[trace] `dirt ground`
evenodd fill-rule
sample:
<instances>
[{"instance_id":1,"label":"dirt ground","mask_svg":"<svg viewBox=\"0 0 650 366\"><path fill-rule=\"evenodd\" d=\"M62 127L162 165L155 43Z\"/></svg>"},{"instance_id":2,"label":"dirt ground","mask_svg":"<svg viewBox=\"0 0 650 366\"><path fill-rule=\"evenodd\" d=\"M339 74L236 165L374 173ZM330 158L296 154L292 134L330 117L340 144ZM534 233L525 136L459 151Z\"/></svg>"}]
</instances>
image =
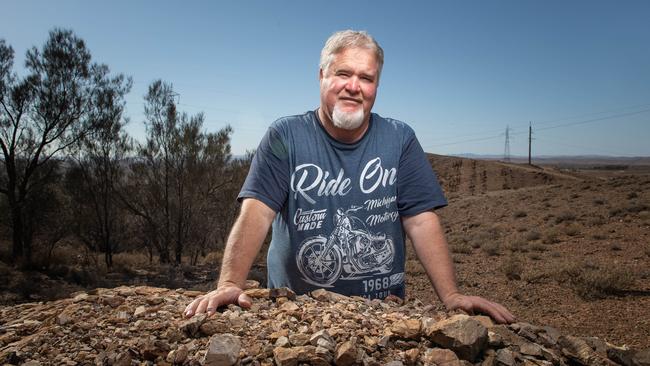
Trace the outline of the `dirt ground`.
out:
<instances>
[{"instance_id":1,"label":"dirt ground","mask_svg":"<svg viewBox=\"0 0 650 366\"><path fill-rule=\"evenodd\" d=\"M517 189L469 191L471 179L461 179L466 188L449 189L449 179L444 169L459 163L442 160L441 178L450 198L450 205L438 212L443 220L457 271L459 286L463 292L486 297L506 305L521 321L555 327L567 334L598 337L614 344L640 348L650 348L650 168L637 168L630 171L558 169L535 166L537 181L512 178L521 172L516 165L489 162L483 170L515 171L506 181ZM440 305L421 267L411 251L407 265L409 295ZM484 175L480 169L477 175L474 161L463 159L455 174L467 177Z\"/></svg>"}]
</instances>

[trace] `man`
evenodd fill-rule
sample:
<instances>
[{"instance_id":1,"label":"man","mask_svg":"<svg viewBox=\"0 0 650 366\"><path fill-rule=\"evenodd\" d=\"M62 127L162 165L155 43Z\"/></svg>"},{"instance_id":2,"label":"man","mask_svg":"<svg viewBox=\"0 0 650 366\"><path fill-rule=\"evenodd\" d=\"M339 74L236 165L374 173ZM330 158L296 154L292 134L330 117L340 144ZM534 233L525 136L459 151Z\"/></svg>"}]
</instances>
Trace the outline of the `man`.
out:
<instances>
[{"instance_id":1,"label":"man","mask_svg":"<svg viewBox=\"0 0 650 366\"><path fill-rule=\"evenodd\" d=\"M320 287L336 292L373 298L383 298L390 294L404 297L405 233L410 238L437 294L447 308L486 313L499 323L514 322L514 316L502 306L479 297L462 295L457 289L453 265L438 217L433 211L448 204L415 134L406 124L371 113L383 64L383 51L368 33L348 30L335 33L327 41L321 53L320 72L320 108L302 115L286 117L273 123L260 144L239 197L242 202L241 212L233 227L227 243L217 289L193 301L185 310L185 316L207 312L210 316L220 306L232 303L249 308L252 300L242 292L248 272L272 223L273 235L267 259L269 287L289 287L298 293L306 293Z\"/></svg>"}]
</instances>

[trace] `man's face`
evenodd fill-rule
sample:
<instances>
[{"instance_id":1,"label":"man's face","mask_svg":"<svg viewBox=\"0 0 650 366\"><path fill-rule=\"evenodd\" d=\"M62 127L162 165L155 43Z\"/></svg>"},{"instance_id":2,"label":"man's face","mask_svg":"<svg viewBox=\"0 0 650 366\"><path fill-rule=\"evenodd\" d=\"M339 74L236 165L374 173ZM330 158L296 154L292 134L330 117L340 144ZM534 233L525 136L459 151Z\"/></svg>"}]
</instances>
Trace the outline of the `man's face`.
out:
<instances>
[{"instance_id":1,"label":"man's face","mask_svg":"<svg viewBox=\"0 0 650 366\"><path fill-rule=\"evenodd\" d=\"M378 66L373 50L361 48L348 48L335 55L327 70L320 70L320 82L321 108L326 116L333 122L336 127L352 130L357 128L368 121L375 100L378 83Z\"/></svg>"}]
</instances>

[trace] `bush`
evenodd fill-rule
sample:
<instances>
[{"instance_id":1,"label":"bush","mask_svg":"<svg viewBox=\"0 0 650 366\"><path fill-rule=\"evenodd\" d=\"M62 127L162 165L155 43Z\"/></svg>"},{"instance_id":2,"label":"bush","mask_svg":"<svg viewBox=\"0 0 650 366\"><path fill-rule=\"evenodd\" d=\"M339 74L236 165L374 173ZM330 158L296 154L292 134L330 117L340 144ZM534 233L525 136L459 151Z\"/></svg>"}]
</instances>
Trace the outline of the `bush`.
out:
<instances>
[{"instance_id":1,"label":"bush","mask_svg":"<svg viewBox=\"0 0 650 366\"><path fill-rule=\"evenodd\" d=\"M556 280L561 284L566 284L572 288L582 299L589 300L603 298L612 295L617 295L634 284L635 280L631 270L624 268L614 268L608 267L602 268L590 263L577 264L567 262L562 264L554 271Z\"/></svg>"},{"instance_id":2,"label":"bush","mask_svg":"<svg viewBox=\"0 0 650 366\"><path fill-rule=\"evenodd\" d=\"M577 235L580 234L580 230L578 226L574 225L570 225L565 228L565 234L572 237Z\"/></svg>"},{"instance_id":3,"label":"bush","mask_svg":"<svg viewBox=\"0 0 650 366\"><path fill-rule=\"evenodd\" d=\"M500 247L498 243L494 242L488 242L483 245L482 248L483 251L490 256L496 256L500 255Z\"/></svg>"},{"instance_id":4,"label":"bush","mask_svg":"<svg viewBox=\"0 0 650 366\"><path fill-rule=\"evenodd\" d=\"M468 244L464 242L460 242L462 243L458 243L451 245L451 249L452 253L466 254L470 254L472 251L472 247Z\"/></svg>"},{"instance_id":5,"label":"bush","mask_svg":"<svg viewBox=\"0 0 650 366\"><path fill-rule=\"evenodd\" d=\"M612 243L610 246L610 250L615 251L621 251L622 249L620 245L616 243Z\"/></svg>"},{"instance_id":6,"label":"bush","mask_svg":"<svg viewBox=\"0 0 650 366\"><path fill-rule=\"evenodd\" d=\"M522 218L527 216L527 213L524 211L516 211L513 215L514 218Z\"/></svg>"},{"instance_id":7,"label":"bush","mask_svg":"<svg viewBox=\"0 0 650 366\"><path fill-rule=\"evenodd\" d=\"M562 223L563 222L571 222L575 220L576 218L575 214L574 214L570 212L564 212L555 218L555 223L558 224Z\"/></svg>"},{"instance_id":8,"label":"bush","mask_svg":"<svg viewBox=\"0 0 650 366\"><path fill-rule=\"evenodd\" d=\"M546 232L542 241L546 244L553 244L558 243L560 242L559 238L559 234L555 231L554 230L550 230Z\"/></svg>"},{"instance_id":9,"label":"bush","mask_svg":"<svg viewBox=\"0 0 650 366\"><path fill-rule=\"evenodd\" d=\"M524 253L528 252L529 249L528 244L525 240L521 239L518 239L508 244L507 249L511 251L512 252L519 252Z\"/></svg>"},{"instance_id":10,"label":"bush","mask_svg":"<svg viewBox=\"0 0 650 366\"><path fill-rule=\"evenodd\" d=\"M521 263L521 259L511 254L502 264L501 269L506 276L509 280L520 280L522 276L523 270L523 266Z\"/></svg>"},{"instance_id":11,"label":"bush","mask_svg":"<svg viewBox=\"0 0 650 366\"><path fill-rule=\"evenodd\" d=\"M606 200L600 199L594 199L593 203L596 205L604 205L605 201Z\"/></svg>"},{"instance_id":12,"label":"bush","mask_svg":"<svg viewBox=\"0 0 650 366\"><path fill-rule=\"evenodd\" d=\"M537 240L541 238L541 234L539 232L535 231L530 231L526 236L526 240L531 241Z\"/></svg>"}]
</instances>

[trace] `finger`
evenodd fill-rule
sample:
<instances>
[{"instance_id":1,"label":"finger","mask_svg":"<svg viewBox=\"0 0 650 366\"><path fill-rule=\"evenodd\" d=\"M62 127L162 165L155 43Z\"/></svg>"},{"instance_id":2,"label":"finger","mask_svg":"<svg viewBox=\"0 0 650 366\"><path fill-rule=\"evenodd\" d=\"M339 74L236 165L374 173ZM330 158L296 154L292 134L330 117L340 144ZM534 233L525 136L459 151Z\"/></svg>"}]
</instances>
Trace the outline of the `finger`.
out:
<instances>
[{"instance_id":1,"label":"finger","mask_svg":"<svg viewBox=\"0 0 650 366\"><path fill-rule=\"evenodd\" d=\"M208 316L212 316L220 305L219 297L220 296L216 295L215 296L211 296L208 302L207 303L206 309L207 313Z\"/></svg>"},{"instance_id":2,"label":"finger","mask_svg":"<svg viewBox=\"0 0 650 366\"><path fill-rule=\"evenodd\" d=\"M246 308L250 308L252 305L252 299L247 294L243 293L241 293L238 298L237 301L240 307Z\"/></svg>"},{"instance_id":3,"label":"finger","mask_svg":"<svg viewBox=\"0 0 650 366\"><path fill-rule=\"evenodd\" d=\"M515 316L504 306L498 303L492 303L495 308L499 313L503 319L505 324L506 323L511 323L515 321Z\"/></svg>"},{"instance_id":4,"label":"finger","mask_svg":"<svg viewBox=\"0 0 650 366\"><path fill-rule=\"evenodd\" d=\"M201 314L206 312L206 308L208 307L208 301L209 303L208 297L207 295L203 297L199 303L195 311L196 314Z\"/></svg>"},{"instance_id":5,"label":"finger","mask_svg":"<svg viewBox=\"0 0 650 366\"><path fill-rule=\"evenodd\" d=\"M188 318L192 317L195 313L196 309L202 298L202 296L197 298L189 304L186 308L184 313L187 318Z\"/></svg>"}]
</instances>

